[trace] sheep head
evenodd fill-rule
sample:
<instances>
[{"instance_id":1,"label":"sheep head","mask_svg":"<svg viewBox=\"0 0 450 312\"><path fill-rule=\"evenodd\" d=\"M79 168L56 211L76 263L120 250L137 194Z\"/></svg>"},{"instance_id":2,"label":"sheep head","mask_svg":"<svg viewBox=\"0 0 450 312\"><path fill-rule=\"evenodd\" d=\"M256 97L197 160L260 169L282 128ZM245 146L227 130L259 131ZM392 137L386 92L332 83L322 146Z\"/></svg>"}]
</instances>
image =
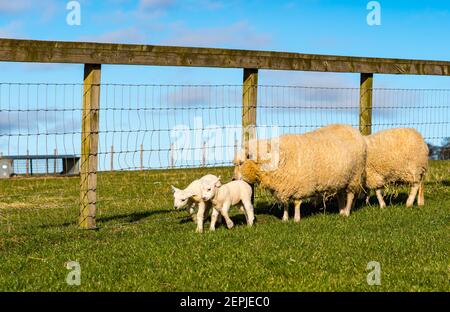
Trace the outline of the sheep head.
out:
<instances>
[{"instance_id":1,"label":"sheep head","mask_svg":"<svg viewBox=\"0 0 450 312\"><path fill-rule=\"evenodd\" d=\"M234 180L243 180L249 184L253 184L259 181L260 177L260 170L258 165L255 161L251 160L247 160L243 162L235 165L233 177Z\"/></svg>"},{"instance_id":2,"label":"sheep head","mask_svg":"<svg viewBox=\"0 0 450 312\"><path fill-rule=\"evenodd\" d=\"M173 185L171 186L174 198L174 209L178 210L181 209L185 208L189 203L190 202L190 198L192 195L192 194L184 190L179 189L175 187Z\"/></svg>"},{"instance_id":3,"label":"sheep head","mask_svg":"<svg viewBox=\"0 0 450 312\"><path fill-rule=\"evenodd\" d=\"M201 196L204 201L208 201L214 198L217 192L218 188L222 185L220 180L220 176L215 179L211 180L212 179L202 180L201 183Z\"/></svg>"}]
</instances>

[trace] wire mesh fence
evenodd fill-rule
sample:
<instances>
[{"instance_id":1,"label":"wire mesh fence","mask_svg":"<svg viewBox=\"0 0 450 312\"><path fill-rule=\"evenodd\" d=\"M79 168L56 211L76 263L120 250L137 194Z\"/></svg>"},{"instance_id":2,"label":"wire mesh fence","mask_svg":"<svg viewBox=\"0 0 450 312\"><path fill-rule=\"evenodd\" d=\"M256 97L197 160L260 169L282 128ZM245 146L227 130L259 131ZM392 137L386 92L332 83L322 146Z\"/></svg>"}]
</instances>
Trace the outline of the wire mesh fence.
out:
<instances>
[{"instance_id":1,"label":"wire mesh fence","mask_svg":"<svg viewBox=\"0 0 450 312\"><path fill-rule=\"evenodd\" d=\"M220 174L225 181L231 178L233 156L242 144L242 85L155 85L101 84L100 88L98 173L98 220L123 220L150 213L157 213L172 208L170 184L183 188L193 180L207 173ZM18 210L27 208L26 220L39 219L44 224L55 222L74 223L77 218L79 205L79 177L55 177L54 172L63 172L63 163L52 156L56 154L81 158L81 127L83 92L83 84L28 84L0 83L0 150L2 159L13 159L11 171L16 176L0 180L0 211L10 227L21 224L27 224ZM360 88L338 88L259 85L257 89L257 138L269 138L288 133L303 133L328 124L343 123L358 127ZM432 159L449 159L450 139L450 90L422 89L373 89L372 131L398 127L411 127L417 129L429 143ZM36 178L26 178L27 167L33 164L41 175ZM24 162L27 154L30 160ZM256 196L263 196L259 190Z\"/></svg>"}]
</instances>

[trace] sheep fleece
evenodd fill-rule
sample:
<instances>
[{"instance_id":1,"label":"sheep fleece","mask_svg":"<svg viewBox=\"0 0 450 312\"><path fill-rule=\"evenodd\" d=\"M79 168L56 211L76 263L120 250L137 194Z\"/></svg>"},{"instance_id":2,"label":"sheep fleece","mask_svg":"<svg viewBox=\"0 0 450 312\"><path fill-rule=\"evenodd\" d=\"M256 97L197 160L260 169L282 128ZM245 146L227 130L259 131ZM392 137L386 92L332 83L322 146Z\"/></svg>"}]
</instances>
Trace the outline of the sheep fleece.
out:
<instances>
[{"instance_id":1,"label":"sheep fleece","mask_svg":"<svg viewBox=\"0 0 450 312\"><path fill-rule=\"evenodd\" d=\"M388 183L400 182L405 183L414 183L421 182L423 179L428 167L428 148L421 134L414 129L410 128L399 128L381 131L375 134L365 137L367 144L366 183L367 187L371 189L377 189L382 187Z\"/></svg>"},{"instance_id":2,"label":"sheep fleece","mask_svg":"<svg viewBox=\"0 0 450 312\"><path fill-rule=\"evenodd\" d=\"M279 137L279 162L276 169L269 171L264 171L262 165L251 161L245 161L242 167L243 178L251 183L258 181L262 187L270 189L278 200L285 202L292 198L297 199L307 198L317 194L327 193L332 194L342 190L353 192L359 191L364 183L364 178L366 155L366 143L359 131L347 125L331 125L303 134L287 134Z\"/></svg>"}]
</instances>

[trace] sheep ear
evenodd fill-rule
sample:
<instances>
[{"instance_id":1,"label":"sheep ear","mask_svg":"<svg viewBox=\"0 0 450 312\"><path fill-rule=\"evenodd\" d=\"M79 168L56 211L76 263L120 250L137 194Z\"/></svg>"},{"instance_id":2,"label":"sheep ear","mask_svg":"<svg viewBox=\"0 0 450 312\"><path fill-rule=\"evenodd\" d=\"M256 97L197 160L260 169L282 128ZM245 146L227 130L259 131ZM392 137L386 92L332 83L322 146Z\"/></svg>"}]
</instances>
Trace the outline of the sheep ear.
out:
<instances>
[{"instance_id":1,"label":"sheep ear","mask_svg":"<svg viewBox=\"0 0 450 312\"><path fill-rule=\"evenodd\" d=\"M217 179L216 183L215 184L216 187L220 187L222 185L220 180L221 178L221 177L220 175Z\"/></svg>"},{"instance_id":2,"label":"sheep ear","mask_svg":"<svg viewBox=\"0 0 450 312\"><path fill-rule=\"evenodd\" d=\"M174 193L179 190L179 189L175 187L172 185L171 186L172 192Z\"/></svg>"}]
</instances>

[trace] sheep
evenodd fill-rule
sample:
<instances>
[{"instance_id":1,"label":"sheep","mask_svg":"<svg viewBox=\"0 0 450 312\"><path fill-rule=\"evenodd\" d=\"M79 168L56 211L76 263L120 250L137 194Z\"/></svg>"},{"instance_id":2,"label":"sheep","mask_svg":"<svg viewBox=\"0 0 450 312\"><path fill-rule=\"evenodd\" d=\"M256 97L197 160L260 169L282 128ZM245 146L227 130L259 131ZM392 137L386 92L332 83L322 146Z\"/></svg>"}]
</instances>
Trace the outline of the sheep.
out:
<instances>
[{"instance_id":1,"label":"sheep","mask_svg":"<svg viewBox=\"0 0 450 312\"><path fill-rule=\"evenodd\" d=\"M398 128L394 129L384 130L375 134L364 137L366 141L367 145L366 178L366 186L368 189L375 190L378 201L381 208L387 207L382 195L382 190L387 183L406 183L411 185L410 193L406 203L406 207L411 207L414 203L417 194L417 204L420 206L424 205L424 191L423 182L428 166L428 160L429 150L427 145L420 133L414 129L410 128Z\"/></svg>"},{"instance_id":2,"label":"sheep","mask_svg":"<svg viewBox=\"0 0 450 312\"><path fill-rule=\"evenodd\" d=\"M208 213L210 207L210 203L206 203L202 200L201 187L201 181L215 181L219 178L213 174L208 174L199 179L195 180L188 185L185 189L181 190L172 185L171 187L173 192L174 200L174 208L178 210L187 207L190 214L193 220L197 225L196 232L201 233L203 232L203 224L205 212ZM198 211L196 216L194 207L198 204Z\"/></svg>"},{"instance_id":3,"label":"sheep","mask_svg":"<svg viewBox=\"0 0 450 312\"><path fill-rule=\"evenodd\" d=\"M222 185L219 178L214 181L210 180L201 182L202 199L206 202L211 202L213 207L213 211L211 215L210 231L215 231L215 224L220 213L224 218L228 229L230 229L234 226L233 222L230 218L228 212L231 206L234 205L241 204L241 209L244 213L247 221L247 225L251 227L254 221L254 209L251 201L252 193L252 187L242 180L229 182L229 183Z\"/></svg>"},{"instance_id":4,"label":"sheep","mask_svg":"<svg viewBox=\"0 0 450 312\"><path fill-rule=\"evenodd\" d=\"M337 124L328 126L303 134L286 134L272 140L267 146L270 157L262 157L260 147L257 148L257 155L250 155L251 159L245 159L241 156L237 155L234 162L235 167L233 179L242 179L251 184L257 183L261 186L270 190L277 200L284 204L283 222L288 220L288 204L290 199L294 199L295 207L294 222L300 222L300 208L302 200L322 194L338 194L340 214L344 216L349 216L355 194L362 189L364 182L364 175L366 156L366 143L360 132L350 126ZM273 157L278 159L274 163ZM345 194L347 201L345 205Z\"/></svg>"}]
</instances>

